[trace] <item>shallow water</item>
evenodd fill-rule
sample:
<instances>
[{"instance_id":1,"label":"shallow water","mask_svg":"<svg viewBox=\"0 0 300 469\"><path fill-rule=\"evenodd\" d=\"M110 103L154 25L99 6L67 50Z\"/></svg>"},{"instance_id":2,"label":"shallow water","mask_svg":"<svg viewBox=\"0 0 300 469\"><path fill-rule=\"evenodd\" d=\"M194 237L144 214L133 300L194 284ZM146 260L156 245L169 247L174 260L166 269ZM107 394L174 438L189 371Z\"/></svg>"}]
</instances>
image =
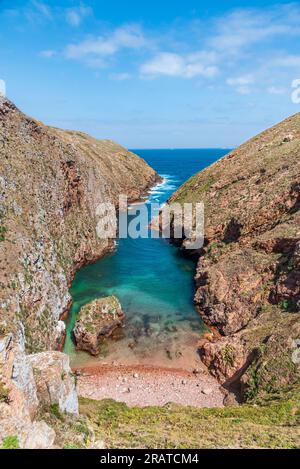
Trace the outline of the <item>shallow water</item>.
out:
<instances>
[{"instance_id":1,"label":"shallow water","mask_svg":"<svg viewBox=\"0 0 300 469\"><path fill-rule=\"evenodd\" d=\"M177 248L162 239L118 239L116 252L95 263L80 270L76 276L70 291L73 298L73 304L67 323L67 334L65 350L71 357L72 366L103 362L107 363L146 364L165 366L183 366L195 359L196 344L204 327L193 306L193 278L195 266L192 261L180 256ZM126 316L126 321L122 338L116 342L111 340L104 344L100 357L94 358L83 352L76 352L72 339L72 330L76 320L76 316L81 306L96 298L114 294L119 298ZM147 203L154 202L164 203L177 188L193 174L207 166L227 152L227 150L203 149L199 150L133 150L146 160L164 179L163 183L152 189Z\"/></svg>"}]
</instances>

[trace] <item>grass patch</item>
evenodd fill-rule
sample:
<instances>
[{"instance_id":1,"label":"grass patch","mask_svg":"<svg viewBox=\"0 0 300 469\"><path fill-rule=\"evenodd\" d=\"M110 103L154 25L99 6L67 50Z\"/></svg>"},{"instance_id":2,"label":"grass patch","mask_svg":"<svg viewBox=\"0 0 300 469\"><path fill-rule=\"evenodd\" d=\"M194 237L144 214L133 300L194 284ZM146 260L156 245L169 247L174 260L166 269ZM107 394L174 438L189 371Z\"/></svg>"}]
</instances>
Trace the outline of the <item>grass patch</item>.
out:
<instances>
[{"instance_id":1,"label":"grass patch","mask_svg":"<svg viewBox=\"0 0 300 469\"><path fill-rule=\"evenodd\" d=\"M123 403L119 403L109 400L99 402L81 398L80 403L81 412L93 427L96 437L104 440L108 448L208 448L295 448L300 447L299 395L296 399L269 403L259 407L247 405L236 407L209 409L200 409L189 407L184 407L172 404L164 407L130 408Z\"/></svg>"},{"instance_id":2,"label":"grass patch","mask_svg":"<svg viewBox=\"0 0 300 469\"><path fill-rule=\"evenodd\" d=\"M15 435L12 435L5 437L3 440L1 449L20 449L18 437Z\"/></svg>"},{"instance_id":3,"label":"grass patch","mask_svg":"<svg viewBox=\"0 0 300 469\"><path fill-rule=\"evenodd\" d=\"M50 407L50 411L51 415L60 420L63 420L63 416L60 411L58 403L52 403Z\"/></svg>"}]
</instances>

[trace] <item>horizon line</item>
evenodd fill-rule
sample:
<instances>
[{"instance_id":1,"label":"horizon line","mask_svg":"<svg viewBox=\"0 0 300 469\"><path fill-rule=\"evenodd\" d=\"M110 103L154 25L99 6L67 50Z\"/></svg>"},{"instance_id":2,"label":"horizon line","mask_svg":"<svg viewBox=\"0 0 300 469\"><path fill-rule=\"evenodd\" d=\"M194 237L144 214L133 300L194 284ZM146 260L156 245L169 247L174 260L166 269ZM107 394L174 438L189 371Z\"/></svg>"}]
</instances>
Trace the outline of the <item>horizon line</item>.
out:
<instances>
[{"instance_id":1,"label":"horizon line","mask_svg":"<svg viewBox=\"0 0 300 469\"><path fill-rule=\"evenodd\" d=\"M128 147L128 150L132 151L143 150L167 150L171 151L182 150L228 150L230 151L237 147L158 147L154 148L148 147L144 148L138 147Z\"/></svg>"}]
</instances>

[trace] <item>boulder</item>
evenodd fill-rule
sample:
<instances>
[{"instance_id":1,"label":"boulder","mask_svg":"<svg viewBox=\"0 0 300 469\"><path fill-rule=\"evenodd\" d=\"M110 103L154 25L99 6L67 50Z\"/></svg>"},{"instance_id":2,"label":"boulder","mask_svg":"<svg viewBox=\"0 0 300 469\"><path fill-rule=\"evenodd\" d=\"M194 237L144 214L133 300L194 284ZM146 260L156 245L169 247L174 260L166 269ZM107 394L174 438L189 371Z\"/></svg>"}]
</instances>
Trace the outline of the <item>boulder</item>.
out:
<instances>
[{"instance_id":1,"label":"boulder","mask_svg":"<svg viewBox=\"0 0 300 469\"><path fill-rule=\"evenodd\" d=\"M18 420L29 421L35 416L39 404L37 396L36 386L31 363L19 345L14 343L12 334L7 334L9 335L0 337L0 403L4 404L0 408L0 419L14 417Z\"/></svg>"},{"instance_id":2,"label":"boulder","mask_svg":"<svg viewBox=\"0 0 300 469\"><path fill-rule=\"evenodd\" d=\"M77 349L86 351L95 356L99 354L101 350L101 343L107 338L111 336L117 329L121 327L125 318L125 314L122 310L119 300L114 296L110 296L96 300L82 307L80 311L73 331Z\"/></svg>"},{"instance_id":3,"label":"boulder","mask_svg":"<svg viewBox=\"0 0 300 469\"><path fill-rule=\"evenodd\" d=\"M46 352L30 355L29 358L33 368L37 389L37 393L40 404L48 406L54 404L58 404L60 411L78 415L78 402L75 378L70 369L69 358L66 354L59 352L53 351L51 352Z\"/></svg>"},{"instance_id":4,"label":"boulder","mask_svg":"<svg viewBox=\"0 0 300 469\"><path fill-rule=\"evenodd\" d=\"M24 442L21 446L25 449L46 449L52 447L56 436L55 431L50 427L43 421L37 421L32 424Z\"/></svg>"}]
</instances>

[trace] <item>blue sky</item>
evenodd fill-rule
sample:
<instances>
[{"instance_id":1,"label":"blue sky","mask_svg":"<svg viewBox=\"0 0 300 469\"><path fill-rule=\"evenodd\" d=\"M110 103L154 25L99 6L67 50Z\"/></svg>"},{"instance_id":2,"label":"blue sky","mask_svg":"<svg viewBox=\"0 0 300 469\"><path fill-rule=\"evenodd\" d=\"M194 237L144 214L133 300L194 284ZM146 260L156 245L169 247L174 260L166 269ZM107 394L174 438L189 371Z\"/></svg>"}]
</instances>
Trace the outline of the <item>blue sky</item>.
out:
<instances>
[{"instance_id":1,"label":"blue sky","mask_svg":"<svg viewBox=\"0 0 300 469\"><path fill-rule=\"evenodd\" d=\"M202 2L194 0L149 0L81 1L0 0L0 79L5 80L7 94L23 111L48 124L66 128L83 130L97 137L114 139L131 148L144 148L233 147L267 127L300 110L300 105L291 101L291 82L300 77L300 3L260 1L226 1Z\"/></svg>"}]
</instances>

